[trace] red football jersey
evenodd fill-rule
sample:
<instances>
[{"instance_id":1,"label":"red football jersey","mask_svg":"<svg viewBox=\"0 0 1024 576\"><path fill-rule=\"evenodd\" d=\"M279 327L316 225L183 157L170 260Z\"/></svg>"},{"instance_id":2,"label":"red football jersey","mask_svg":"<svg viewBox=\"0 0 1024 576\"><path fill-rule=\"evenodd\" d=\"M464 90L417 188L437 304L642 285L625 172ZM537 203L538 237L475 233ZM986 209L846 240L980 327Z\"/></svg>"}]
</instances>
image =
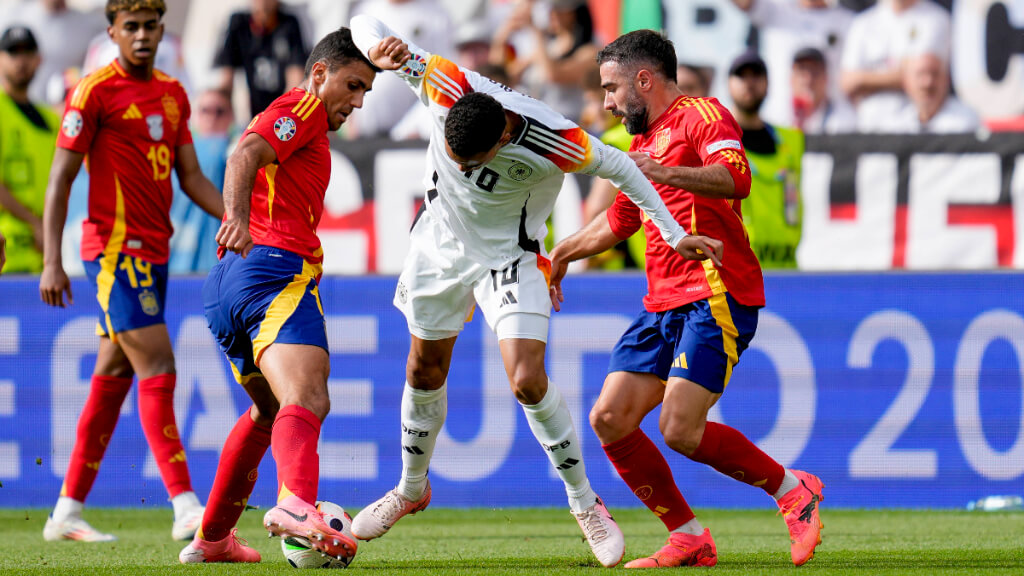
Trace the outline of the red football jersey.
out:
<instances>
[{"instance_id":1,"label":"red football jersey","mask_svg":"<svg viewBox=\"0 0 1024 576\"><path fill-rule=\"evenodd\" d=\"M330 179L331 161L327 133L329 129L327 113L320 99L300 88L295 88L277 99L251 122L243 137L253 134L263 137L276 152L277 161L259 170L253 191L250 214L250 233L255 244L277 247L297 253L310 263L319 264L323 259L321 244L315 232L322 216L325 193Z\"/></svg>"},{"instance_id":2,"label":"red football jersey","mask_svg":"<svg viewBox=\"0 0 1024 576\"><path fill-rule=\"evenodd\" d=\"M122 252L158 264L167 263L169 255L169 240L173 231L169 215L173 196L170 175L175 166L177 147L193 143L189 127L190 109L186 93L178 81L158 71L146 82L127 74L116 60L110 64L85 77L67 97L66 109L57 143L59 147L86 154L86 166L90 175L87 219L83 225L81 255L84 260L92 260L104 253Z\"/></svg>"},{"instance_id":3,"label":"red football jersey","mask_svg":"<svg viewBox=\"0 0 1024 576\"><path fill-rule=\"evenodd\" d=\"M647 239L646 266L649 293L644 299L645 308L652 312L666 311L728 291L741 305L763 306L765 302L761 268L750 247L742 219L740 199L749 195L751 182L750 169L741 142L741 130L728 110L715 99L681 96L642 134L632 140L631 151L645 152L663 165L694 167L722 164L728 168L736 185L736 199L712 199L663 184L653 183L672 214L689 234L709 236L724 243L723 268L716 268L710 260L694 261L684 259L662 240L658 229L649 221L643 223ZM641 226L642 213L621 191L606 215L612 230L620 239L628 238Z\"/></svg>"}]
</instances>

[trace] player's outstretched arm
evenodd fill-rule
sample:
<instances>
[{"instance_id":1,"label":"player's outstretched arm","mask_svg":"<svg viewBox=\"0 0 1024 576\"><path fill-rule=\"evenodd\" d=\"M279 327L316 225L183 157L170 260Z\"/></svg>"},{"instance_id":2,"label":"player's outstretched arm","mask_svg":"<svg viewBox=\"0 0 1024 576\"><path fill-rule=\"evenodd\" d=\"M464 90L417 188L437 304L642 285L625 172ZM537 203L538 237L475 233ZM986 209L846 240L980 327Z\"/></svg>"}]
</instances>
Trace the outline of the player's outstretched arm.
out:
<instances>
[{"instance_id":1,"label":"player's outstretched arm","mask_svg":"<svg viewBox=\"0 0 1024 576\"><path fill-rule=\"evenodd\" d=\"M176 170L182 190L192 201L209 214L219 219L223 219L224 209L223 199L220 192L202 172L199 163L193 144L178 146L176 154Z\"/></svg>"},{"instance_id":2,"label":"player's outstretched arm","mask_svg":"<svg viewBox=\"0 0 1024 576\"><path fill-rule=\"evenodd\" d=\"M64 294L66 292L68 304L73 303L70 281L63 267L61 250L64 227L67 215L68 199L72 184L80 169L85 155L81 153L58 147L54 155L47 187L43 218L44 240L44 266L40 279L40 294L43 301L49 306L65 307Z\"/></svg>"},{"instance_id":3,"label":"player's outstretched arm","mask_svg":"<svg viewBox=\"0 0 1024 576\"><path fill-rule=\"evenodd\" d=\"M556 311L560 311L560 303L564 301L564 296L560 284L567 271L568 264L574 261L601 253L616 245L621 240L612 230L607 220L606 213L602 212L583 228L558 243L549 255L552 267L550 282L550 295L553 307Z\"/></svg>"},{"instance_id":4,"label":"player's outstretched arm","mask_svg":"<svg viewBox=\"0 0 1024 576\"><path fill-rule=\"evenodd\" d=\"M698 195L710 198L728 199L746 195L737 193L735 180L727 167L719 163L701 167L666 166L649 157L646 153L630 152L628 154L647 178L656 183L663 184L688 191Z\"/></svg>"},{"instance_id":5,"label":"player's outstretched arm","mask_svg":"<svg viewBox=\"0 0 1024 576\"><path fill-rule=\"evenodd\" d=\"M369 49L367 57L374 65L382 70L397 70L403 66L411 57L411 53L407 44L399 38L392 36L388 36Z\"/></svg>"},{"instance_id":6,"label":"player's outstretched arm","mask_svg":"<svg viewBox=\"0 0 1024 576\"><path fill-rule=\"evenodd\" d=\"M244 137L228 160L225 176L225 185L223 199L225 216L215 240L228 250L247 256L253 245L249 229L251 197L256 177L259 169L276 161L277 157L273 148L258 134L251 133Z\"/></svg>"}]
</instances>

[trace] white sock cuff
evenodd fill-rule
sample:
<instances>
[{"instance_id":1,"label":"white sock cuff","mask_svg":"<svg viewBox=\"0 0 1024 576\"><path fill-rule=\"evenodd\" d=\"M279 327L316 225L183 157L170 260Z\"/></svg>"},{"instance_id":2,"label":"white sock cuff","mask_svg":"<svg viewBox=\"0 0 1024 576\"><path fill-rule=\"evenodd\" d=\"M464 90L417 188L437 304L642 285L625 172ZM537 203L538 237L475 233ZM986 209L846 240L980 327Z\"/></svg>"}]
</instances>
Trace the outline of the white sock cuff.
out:
<instances>
[{"instance_id":1,"label":"white sock cuff","mask_svg":"<svg viewBox=\"0 0 1024 576\"><path fill-rule=\"evenodd\" d=\"M405 392L411 401L416 404L430 404L446 397L446 383L436 390L423 390L412 388L406 381Z\"/></svg>"},{"instance_id":2,"label":"white sock cuff","mask_svg":"<svg viewBox=\"0 0 1024 576\"><path fill-rule=\"evenodd\" d=\"M562 402L562 397L557 387L549 380L546 394L542 400L538 403L533 405L522 404L525 411L537 421L542 422L551 418L558 410Z\"/></svg>"}]
</instances>

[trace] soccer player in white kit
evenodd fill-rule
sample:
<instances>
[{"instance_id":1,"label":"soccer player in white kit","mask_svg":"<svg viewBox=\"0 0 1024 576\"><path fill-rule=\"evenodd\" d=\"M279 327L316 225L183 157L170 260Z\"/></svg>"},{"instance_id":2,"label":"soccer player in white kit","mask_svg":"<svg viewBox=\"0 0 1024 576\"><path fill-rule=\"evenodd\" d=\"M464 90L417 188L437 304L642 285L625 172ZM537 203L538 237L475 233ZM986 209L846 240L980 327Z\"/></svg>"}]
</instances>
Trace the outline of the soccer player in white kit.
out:
<instances>
[{"instance_id":1,"label":"soccer player in white kit","mask_svg":"<svg viewBox=\"0 0 1024 576\"><path fill-rule=\"evenodd\" d=\"M720 258L722 243L704 236L688 236L674 220L653 187L627 155L600 142L544 104L408 43L381 22L369 16L356 16L350 26L355 43L375 65L405 80L434 119L428 150L425 204L411 231L411 245L393 301L407 319L411 340L401 409L403 473L397 487L363 509L353 521L353 535L366 541L385 534L401 517L425 509L432 495L426 472L447 412L446 379L456 338L478 304L496 335L511 387L523 408L531 429L566 486L570 507L598 561L609 567L619 563L624 553L624 537L586 477L580 445L566 404L546 374L544 362L551 303L549 289L550 263L542 252L546 226L566 172L581 172L611 180L658 225L664 239L687 259Z\"/></svg>"}]
</instances>

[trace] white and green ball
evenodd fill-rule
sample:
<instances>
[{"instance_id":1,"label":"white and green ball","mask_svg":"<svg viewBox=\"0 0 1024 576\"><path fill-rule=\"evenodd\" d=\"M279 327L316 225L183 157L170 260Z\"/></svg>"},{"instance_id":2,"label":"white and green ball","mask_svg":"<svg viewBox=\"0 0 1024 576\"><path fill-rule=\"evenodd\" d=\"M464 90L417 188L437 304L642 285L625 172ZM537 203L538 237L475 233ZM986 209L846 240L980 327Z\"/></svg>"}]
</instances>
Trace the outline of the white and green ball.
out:
<instances>
[{"instance_id":1,"label":"white and green ball","mask_svg":"<svg viewBox=\"0 0 1024 576\"><path fill-rule=\"evenodd\" d=\"M354 559L355 555L339 559L325 556L313 548L307 539L299 537L288 537L281 540L282 551L289 564L293 567L302 569L311 568L346 568ZM316 505L318 510L322 513L326 523L334 529L353 539L351 528L352 520L349 514L339 505L325 501L319 501Z\"/></svg>"}]
</instances>

